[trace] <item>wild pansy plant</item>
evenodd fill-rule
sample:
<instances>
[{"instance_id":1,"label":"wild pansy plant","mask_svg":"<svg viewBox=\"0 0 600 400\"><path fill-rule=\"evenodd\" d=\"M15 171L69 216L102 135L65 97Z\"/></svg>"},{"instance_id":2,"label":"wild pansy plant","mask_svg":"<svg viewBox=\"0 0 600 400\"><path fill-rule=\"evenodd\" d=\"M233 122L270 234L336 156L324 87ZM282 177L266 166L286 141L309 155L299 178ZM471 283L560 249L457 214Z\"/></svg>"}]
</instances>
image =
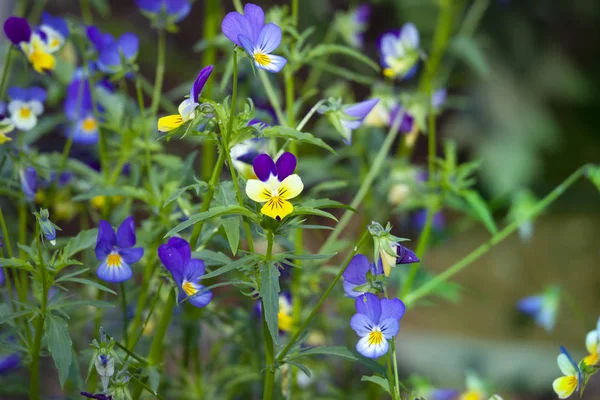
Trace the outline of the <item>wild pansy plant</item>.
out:
<instances>
[{"instance_id":1,"label":"wild pansy plant","mask_svg":"<svg viewBox=\"0 0 600 400\"><path fill-rule=\"evenodd\" d=\"M400 30L384 34L379 40L379 48L382 67L384 68L383 72L386 77L403 79L411 77L416 73L416 66L421 56L419 33L415 25L411 23L406 23Z\"/></svg>"},{"instance_id":2,"label":"wild pansy plant","mask_svg":"<svg viewBox=\"0 0 600 400\"><path fill-rule=\"evenodd\" d=\"M138 262L142 257L144 253L144 249L140 247L134 247L136 243L135 227L133 217L127 217L121 224L115 233L109 222L101 220L99 224L98 233L95 250L97 260L101 263L96 272L97 276L102 280L112 283L121 283L131 278L133 274L131 264Z\"/></svg>"},{"instance_id":3,"label":"wild pansy plant","mask_svg":"<svg viewBox=\"0 0 600 400\"><path fill-rule=\"evenodd\" d=\"M571 356L565 348L561 346L559 351L561 352L557 358L557 362L560 370L564 376L556 379L552 385L554 390L560 399L564 399L569 397L576 391L582 390L585 378L578 364L576 364Z\"/></svg>"}]
</instances>

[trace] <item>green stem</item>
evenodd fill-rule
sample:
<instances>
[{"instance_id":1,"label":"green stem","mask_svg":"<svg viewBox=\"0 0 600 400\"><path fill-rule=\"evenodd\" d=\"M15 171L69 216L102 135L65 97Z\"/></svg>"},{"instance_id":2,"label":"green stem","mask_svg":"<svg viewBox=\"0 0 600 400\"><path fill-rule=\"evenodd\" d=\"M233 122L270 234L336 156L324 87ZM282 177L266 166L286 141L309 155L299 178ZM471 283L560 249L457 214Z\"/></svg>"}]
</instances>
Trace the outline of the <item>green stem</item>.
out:
<instances>
[{"instance_id":1,"label":"green stem","mask_svg":"<svg viewBox=\"0 0 600 400\"><path fill-rule=\"evenodd\" d=\"M80 3L80 7L84 23L89 26L93 24L93 15L91 11L90 2L90 0L81 0Z\"/></svg>"},{"instance_id":2,"label":"green stem","mask_svg":"<svg viewBox=\"0 0 600 400\"><path fill-rule=\"evenodd\" d=\"M37 318L34 343L31 355L32 359L30 370L31 375L30 390L30 398L35 400L40 399L40 376L39 371L42 337L44 330L44 324L46 315L48 291L47 278L45 264L43 260L42 250L40 240L39 224L36 224L36 237L38 256L38 267L42 283L41 304L40 313Z\"/></svg>"},{"instance_id":3,"label":"green stem","mask_svg":"<svg viewBox=\"0 0 600 400\"><path fill-rule=\"evenodd\" d=\"M151 115L155 116L157 115L161 94L163 83L165 68L166 42L166 36L165 31L161 29L158 33L158 46L157 63L155 80L151 106Z\"/></svg>"},{"instance_id":4,"label":"green stem","mask_svg":"<svg viewBox=\"0 0 600 400\"><path fill-rule=\"evenodd\" d=\"M262 321L264 341L266 370L265 371L264 387L263 400L272 400L275 374L275 367L274 363L275 359L274 341L269 330L266 319L265 306L263 301L262 308ZM274 239L274 233L271 231L267 231L267 249L265 255L265 268L271 268L272 251Z\"/></svg>"},{"instance_id":5,"label":"green stem","mask_svg":"<svg viewBox=\"0 0 600 400\"><path fill-rule=\"evenodd\" d=\"M162 360L163 341L165 336L173 314L176 303L175 291L171 289L166 303L163 308L163 313L152 343L148 357L148 364L151 366L157 366Z\"/></svg>"},{"instance_id":6,"label":"green stem","mask_svg":"<svg viewBox=\"0 0 600 400\"><path fill-rule=\"evenodd\" d=\"M287 112L287 122L288 126L292 127L295 125L294 98L294 79L291 68L289 67L284 69L285 83L286 102Z\"/></svg>"},{"instance_id":7,"label":"green stem","mask_svg":"<svg viewBox=\"0 0 600 400\"><path fill-rule=\"evenodd\" d=\"M303 92L314 88L318 85L323 69L319 68L311 68L307 79L303 87ZM335 25L335 23L331 23L323 40L321 44L329 44L334 42L336 38L337 32ZM326 63L328 56L325 56L321 59L323 63Z\"/></svg>"},{"instance_id":8,"label":"green stem","mask_svg":"<svg viewBox=\"0 0 600 400\"><path fill-rule=\"evenodd\" d=\"M123 340L125 344L127 341L128 324L127 305L126 290L124 282L120 282L121 296L122 317L123 321Z\"/></svg>"},{"instance_id":9,"label":"green stem","mask_svg":"<svg viewBox=\"0 0 600 400\"><path fill-rule=\"evenodd\" d=\"M527 216L511 223L485 243L481 245L462 259L429 281L406 296L404 301L407 306L413 305L419 299L427 295L441 283L446 281L485 254L485 253L512 233L517 230L524 220L529 220L533 219L560 196L582 176L587 172L590 166L586 164L574 172L544 198L533 207Z\"/></svg>"},{"instance_id":10,"label":"green stem","mask_svg":"<svg viewBox=\"0 0 600 400\"><path fill-rule=\"evenodd\" d=\"M291 0L292 20L294 26L297 27L298 25L299 5L299 0Z\"/></svg>"},{"instance_id":11,"label":"green stem","mask_svg":"<svg viewBox=\"0 0 600 400\"><path fill-rule=\"evenodd\" d=\"M350 205L351 209L357 209L364 199L375 179L379 174L385 162L388 153L393 143L399 132L399 127L403 117L402 113L398 114L388 132L385 140L374 160L373 164ZM348 224L352 219L354 211L346 209L335 229L325 242L320 249L319 254L325 253L329 250L331 245L335 243Z\"/></svg>"},{"instance_id":12,"label":"green stem","mask_svg":"<svg viewBox=\"0 0 600 400\"><path fill-rule=\"evenodd\" d=\"M132 353L148 325L150 319L153 314L154 310L159 298L159 294L162 288L164 282L161 278L156 294L153 299L149 310L145 320L140 330L134 340L127 346L131 349ZM128 354L123 362L123 364L125 363L129 354Z\"/></svg>"},{"instance_id":13,"label":"green stem","mask_svg":"<svg viewBox=\"0 0 600 400\"><path fill-rule=\"evenodd\" d=\"M146 169L149 176L152 170L150 147L151 142L150 131L147 126L145 108L142 89L139 74L136 74L135 87L136 85L136 94L137 98L140 117L142 120L142 128L144 132L145 146L145 157ZM120 175L120 169L122 168L117 168Z\"/></svg>"},{"instance_id":14,"label":"green stem","mask_svg":"<svg viewBox=\"0 0 600 400\"><path fill-rule=\"evenodd\" d=\"M263 84L265 91L270 102L274 110L279 123L281 124L285 123L286 119L284 113L283 113L281 104L273 88L268 75L265 70L259 70L258 74Z\"/></svg>"},{"instance_id":15,"label":"green stem","mask_svg":"<svg viewBox=\"0 0 600 400\"><path fill-rule=\"evenodd\" d=\"M178 106L166 96L161 96L159 102L160 106L169 114L178 114ZM138 74L143 92L148 96L152 96L154 88L152 83L146 78L142 75Z\"/></svg>"},{"instance_id":16,"label":"green stem","mask_svg":"<svg viewBox=\"0 0 600 400\"><path fill-rule=\"evenodd\" d=\"M13 53L14 49L12 45L9 45L7 53L5 59L0 86L0 98L4 98L9 72L12 64L13 58Z\"/></svg>"},{"instance_id":17,"label":"green stem","mask_svg":"<svg viewBox=\"0 0 600 400\"><path fill-rule=\"evenodd\" d=\"M349 264L360 248L365 240L370 236L368 231L366 230L361 237L351 252L345 260L342 267L311 312L294 334L288 343L280 353L276 356L275 362L279 362L284 358L306 329L339 280Z\"/></svg>"},{"instance_id":18,"label":"green stem","mask_svg":"<svg viewBox=\"0 0 600 400\"><path fill-rule=\"evenodd\" d=\"M329 100L326 99L322 99L313 106L298 125L295 130L301 131L308 122L315 112L317 112L320 106Z\"/></svg>"},{"instance_id":19,"label":"green stem","mask_svg":"<svg viewBox=\"0 0 600 400\"><path fill-rule=\"evenodd\" d=\"M392 367L392 360L391 358L392 356L390 352L390 356L387 360L387 369L388 381L390 385L390 389L392 400L398 400L395 389L394 378Z\"/></svg>"},{"instance_id":20,"label":"green stem","mask_svg":"<svg viewBox=\"0 0 600 400\"><path fill-rule=\"evenodd\" d=\"M238 13L243 13L243 8L242 4L240 0L233 0L234 5L235 9Z\"/></svg>"},{"instance_id":21,"label":"green stem","mask_svg":"<svg viewBox=\"0 0 600 400\"><path fill-rule=\"evenodd\" d=\"M13 273L9 274L8 275L9 269L1 266L0 268L5 268L6 276L6 283L10 298L13 312L17 312L17 306L14 300L14 296L11 285L11 274L14 280L17 293L19 293L20 287L20 282L17 268L12 268L9 270ZM4 246L8 258L12 258L13 256L12 248L6 224L2 210L0 205L0 227L2 231L2 235ZM1 250L0 254L2 254Z\"/></svg>"},{"instance_id":22,"label":"green stem","mask_svg":"<svg viewBox=\"0 0 600 400\"><path fill-rule=\"evenodd\" d=\"M201 208L200 212L204 212L208 210L214 194L214 192L224 165L226 157L226 153L225 150L221 150L212 174L211 179L209 183L207 192L205 195ZM190 243L192 250L196 249L199 244L200 235L204 224L204 220L194 225L194 228L190 238Z\"/></svg>"},{"instance_id":23,"label":"green stem","mask_svg":"<svg viewBox=\"0 0 600 400\"><path fill-rule=\"evenodd\" d=\"M397 399L401 399L400 392L400 385L398 369L397 358L395 343L395 338L392 338L390 342L391 350L390 348L393 366L394 376L394 388Z\"/></svg>"},{"instance_id":24,"label":"green stem","mask_svg":"<svg viewBox=\"0 0 600 400\"><path fill-rule=\"evenodd\" d=\"M31 24L35 25L39 22L40 18L41 15L46 5L47 1L48 0L37 0L34 4L33 8L30 14L28 19Z\"/></svg>"}]
</instances>

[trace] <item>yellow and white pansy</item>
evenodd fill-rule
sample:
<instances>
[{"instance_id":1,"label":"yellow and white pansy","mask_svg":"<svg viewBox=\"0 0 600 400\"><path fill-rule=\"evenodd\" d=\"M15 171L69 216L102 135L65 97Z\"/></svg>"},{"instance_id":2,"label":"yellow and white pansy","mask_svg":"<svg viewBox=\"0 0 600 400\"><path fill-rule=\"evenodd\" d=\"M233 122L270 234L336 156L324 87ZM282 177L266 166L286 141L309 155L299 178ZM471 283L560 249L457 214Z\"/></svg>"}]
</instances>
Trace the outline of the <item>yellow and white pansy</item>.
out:
<instances>
[{"instance_id":1,"label":"yellow and white pansy","mask_svg":"<svg viewBox=\"0 0 600 400\"><path fill-rule=\"evenodd\" d=\"M561 346L561 354L557 357L557 361L560 371L565 375L553 381L553 388L560 399L565 399L569 397L577 390L583 382L583 376L581 371L578 366L574 361L565 348Z\"/></svg>"},{"instance_id":2,"label":"yellow and white pansy","mask_svg":"<svg viewBox=\"0 0 600 400\"><path fill-rule=\"evenodd\" d=\"M293 212L294 206L288 201L299 195L303 189L303 183L301 179L297 174L293 174L296 166L296 157L288 152L284 152L278 159L276 164L271 157L266 154L261 154L254 158L253 164L254 172L259 179L248 179L246 187L246 193L251 200L264 204L261 209L261 213L269 217L280 221L288 215Z\"/></svg>"},{"instance_id":3,"label":"yellow and white pansy","mask_svg":"<svg viewBox=\"0 0 600 400\"><path fill-rule=\"evenodd\" d=\"M598 320L596 329L589 332L586 336L586 348L588 352L588 356L583 359L586 365L591 366L596 365L600 359L599 350L600 352L600 317Z\"/></svg>"},{"instance_id":4,"label":"yellow and white pansy","mask_svg":"<svg viewBox=\"0 0 600 400\"><path fill-rule=\"evenodd\" d=\"M16 128L23 131L28 131L37 125L38 117L43 113L44 109L43 103L46 99L46 90L42 88L38 87L23 88L17 87L12 87L8 89L8 94L11 100L8 105L8 111L10 115L10 119Z\"/></svg>"}]
</instances>

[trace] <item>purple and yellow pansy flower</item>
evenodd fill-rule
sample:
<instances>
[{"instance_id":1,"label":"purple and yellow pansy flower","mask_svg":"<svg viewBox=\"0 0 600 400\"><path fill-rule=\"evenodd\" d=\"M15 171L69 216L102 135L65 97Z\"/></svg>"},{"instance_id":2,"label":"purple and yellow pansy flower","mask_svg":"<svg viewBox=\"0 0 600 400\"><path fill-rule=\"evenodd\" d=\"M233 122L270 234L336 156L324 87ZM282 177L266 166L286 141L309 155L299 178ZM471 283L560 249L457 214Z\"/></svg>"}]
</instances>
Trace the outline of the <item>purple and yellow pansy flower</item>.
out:
<instances>
[{"instance_id":1,"label":"purple and yellow pansy flower","mask_svg":"<svg viewBox=\"0 0 600 400\"><path fill-rule=\"evenodd\" d=\"M203 89L213 70L214 66L207 66L200 71L190 91L190 97L184 100L178 107L179 114L176 114L163 117L158 120L158 130L163 133L168 132L181 126L186 122L191 121L196 117L196 110L199 105L199 97Z\"/></svg>"},{"instance_id":2,"label":"purple and yellow pansy flower","mask_svg":"<svg viewBox=\"0 0 600 400\"><path fill-rule=\"evenodd\" d=\"M69 36L69 28L67 22L62 18L53 16L45 11L42 15L42 23L38 29L45 35L46 39L47 48L50 53L54 53L61 49Z\"/></svg>"},{"instance_id":3,"label":"purple and yellow pansy flower","mask_svg":"<svg viewBox=\"0 0 600 400\"><path fill-rule=\"evenodd\" d=\"M296 167L296 157L291 153L285 152L274 162L272 158L266 154L262 154L254 158L253 164L254 172L258 179L248 179L246 187L246 193L250 199L256 202L265 203L261 209L261 213L276 220L280 221L288 215L293 212L294 207L288 200L297 197L302 191L304 186L302 180L297 174L293 174Z\"/></svg>"},{"instance_id":4,"label":"purple and yellow pansy flower","mask_svg":"<svg viewBox=\"0 0 600 400\"><path fill-rule=\"evenodd\" d=\"M222 32L228 39L238 46L243 47L257 68L276 73L280 71L288 61L283 57L271 54L281 43L282 35L281 28L272 23L265 24L265 17L264 12L261 7L250 3L245 5L243 14L236 12L231 12L226 15L222 22Z\"/></svg>"},{"instance_id":5,"label":"purple and yellow pansy flower","mask_svg":"<svg viewBox=\"0 0 600 400\"><path fill-rule=\"evenodd\" d=\"M124 282L132 277L133 273L130 265L140 260L144 253L144 249L140 247L134 247L136 244L136 239L134 219L130 216L123 221L117 230L116 234L110 223L104 220L100 221L98 230L97 243L95 249L96 257L101 263L96 272L97 276L101 279L107 282L116 283Z\"/></svg>"},{"instance_id":6,"label":"purple and yellow pansy flower","mask_svg":"<svg viewBox=\"0 0 600 400\"><path fill-rule=\"evenodd\" d=\"M380 38L379 47L381 58L381 63L384 69L384 75L389 78L398 78L402 79L410 77L416 73L416 65L420 58L419 39L419 33L415 25L411 23L406 23L399 31L387 33Z\"/></svg>"},{"instance_id":7,"label":"purple and yellow pansy flower","mask_svg":"<svg viewBox=\"0 0 600 400\"><path fill-rule=\"evenodd\" d=\"M579 390L583 382L583 373L565 348L561 346L560 349L561 353L557 358L557 362L560 369L564 376L556 379L553 382L553 388L560 399L564 399L570 397L575 391Z\"/></svg>"},{"instance_id":8,"label":"purple and yellow pansy flower","mask_svg":"<svg viewBox=\"0 0 600 400\"><path fill-rule=\"evenodd\" d=\"M399 321L405 313L405 306L403 302L397 298L391 299L384 298L380 300L377 296L371 293L367 293L358 297L355 302L355 307L357 312L351 319L350 324L352 328L357 334L361 338L358 342L356 348L359 353L368 358L377 358L387 353L389 346L389 342L399 331Z\"/></svg>"},{"instance_id":9,"label":"purple and yellow pansy flower","mask_svg":"<svg viewBox=\"0 0 600 400\"><path fill-rule=\"evenodd\" d=\"M213 296L212 291L204 290L204 286L199 283L200 279L205 273L205 266L203 260L191 258L191 249L189 243L183 239L176 237L171 237L167 244L161 245L158 249L158 255L161 261L171 274L179 289L179 300L180 302L187 298L190 304L199 308L207 306L210 302Z\"/></svg>"},{"instance_id":10,"label":"purple and yellow pansy flower","mask_svg":"<svg viewBox=\"0 0 600 400\"><path fill-rule=\"evenodd\" d=\"M30 130L37 125L38 119L44 111L44 103L47 97L47 93L45 89L35 86L24 88L14 86L8 89L8 95L10 99L8 106L11 121L17 129L24 131Z\"/></svg>"}]
</instances>

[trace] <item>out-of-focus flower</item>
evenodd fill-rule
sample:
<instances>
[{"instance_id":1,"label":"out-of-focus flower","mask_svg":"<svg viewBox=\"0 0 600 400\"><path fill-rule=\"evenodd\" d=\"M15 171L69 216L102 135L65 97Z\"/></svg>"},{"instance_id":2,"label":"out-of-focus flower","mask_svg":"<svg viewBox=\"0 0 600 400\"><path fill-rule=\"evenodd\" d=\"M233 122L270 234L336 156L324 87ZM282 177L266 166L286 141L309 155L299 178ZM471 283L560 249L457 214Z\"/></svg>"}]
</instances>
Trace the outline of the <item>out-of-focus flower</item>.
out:
<instances>
[{"instance_id":1,"label":"out-of-focus flower","mask_svg":"<svg viewBox=\"0 0 600 400\"><path fill-rule=\"evenodd\" d=\"M49 213L47 209L41 209L39 213L35 213L40 228L40 232L43 237L47 240L54 246L56 243L56 231L57 227L60 230L49 218Z\"/></svg>"},{"instance_id":2,"label":"out-of-focus flower","mask_svg":"<svg viewBox=\"0 0 600 400\"><path fill-rule=\"evenodd\" d=\"M56 66L56 61L46 40L48 36L41 30L32 31L31 27L26 19L12 16L7 19L4 24L4 31L8 39L23 52L37 73L44 73L54 70Z\"/></svg>"},{"instance_id":3,"label":"out-of-focus flower","mask_svg":"<svg viewBox=\"0 0 600 400\"><path fill-rule=\"evenodd\" d=\"M383 275L383 267L380 259L377 265L374 263L369 263L367 256L360 254L355 255L342 275L344 279L343 286L345 292L347 296L354 298L358 297L372 290L377 290L381 289L372 283L378 276Z\"/></svg>"},{"instance_id":4,"label":"out-of-focus flower","mask_svg":"<svg viewBox=\"0 0 600 400\"><path fill-rule=\"evenodd\" d=\"M352 141L352 132L363 124L363 122L379 101L379 99L371 99L362 102L344 106L338 109L331 108L325 112L325 113L332 124L342 136L346 144L350 145Z\"/></svg>"},{"instance_id":5,"label":"out-of-focus flower","mask_svg":"<svg viewBox=\"0 0 600 400\"><path fill-rule=\"evenodd\" d=\"M261 203L265 203L261 209L261 213L279 221L283 219L293 211L293 206L288 200L296 197L303 191L303 183L301 179L297 174L293 174L296 167L296 157L291 153L285 152L278 159L276 164L270 156L266 154L262 154L256 157L253 162L254 171L258 179L248 179L246 187L246 193L251 200Z\"/></svg>"},{"instance_id":6,"label":"out-of-focus flower","mask_svg":"<svg viewBox=\"0 0 600 400\"><path fill-rule=\"evenodd\" d=\"M292 331L294 323L292 313L292 308L291 297L290 293L286 291L279 294L279 301L278 324L279 330L283 332L288 332Z\"/></svg>"},{"instance_id":7,"label":"out-of-focus flower","mask_svg":"<svg viewBox=\"0 0 600 400\"><path fill-rule=\"evenodd\" d=\"M596 365L600 359L600 317L597 322L596 329L589 332L586 336L586 348L589 354L583 360L586 365L591 366Z\"/></svg>"},{"instance_id":8,"label":"out-of-focus flower","mask_svg":"<svg viewBox=\"0 0 600 400\"><path fill-rule=\"evenodd\" d=\"M519 191L512 200L512 205L509 214L509 218L513 221L518 221L522 223L519 226L519 235L521 240L525 242L532 238L534 229L534 223L532 219L528 218L532 213L533 207L538 204L538 200L532 192L524 189Z\"/></svg>"},{"instance_id":9,"label":"out-of-focus flower","mask_svg":"<svg viewBox=\"0 0 600 400\"><path fill-rule=\"evenodd\" d=\"M466 376L466 392L462 393L459 399L462 400L484 400L487 395L487 389L485 384L483 380L476 374L472 372L468 372Z\"/></svg>"},{"instance_id":10,"label":"out-of-focus flower","mask_svg":"<svg viewBox=\"0 0 600 400\"><path fill-rule=\"evenodd\" d=\"M81 395L87 398L98 400L113 400L113 396L109 395L101 394L102 393L96 394L83 391L79 393L81 394Z\"/></svg>"},{"instance_id":11,"label":"out-of-focus flower","mask_svg":"<svg viewBox=\"0 0 600 400\"><path fill-rule=\"evenodd\" d=\"M8 113L7 106L5 102L0 101L0 145L12 140L13 139L5 135L14 130L14 125L11 119L9 118Z\"/></svg>"},{"instance_id":12,"label":"out-of-focus flower","mask_svg":"<svg viewBox=\"0 0 600 400\"><path fill-rule=\"evenodd\" d=\"M413 225L417 231L422 231L425 225L427 218L427 209L422 209L417 211L413 214L412 221ZM432 224L432 229L435 231L443 231L446 226L446 217L442 211L438 211L433 215Z\"/></svg>"},{"instance_id":13,"label":"out-of-focus flower","mask_svg":"<svg viewBox=\"0 0 600 400\"><path fill-rule=\"evenodd\" d=\"M128 64L132 64L137 56L139 48L139 39L134 33L125 33L116 40L111 34L103 33L95 26L91 26L87 28L87 36L94 46L98 54L97 63L97 67L103 72L112 74L120 72L127 65L123 65L123 60Z\"/></svg>"},{"instance_id":14,"label":"out-of-focus flower","mask_svg":"<svg viewBox=\"0 0 600 400\"><path fill-rule=\"evenodd\" d=\"M245 179L252 179L256 178L253 169L253 161L257 156L266 152L268 145L268 141L263 138L254 138L246 140L232 147L230 153L233 166ZM260 121L256 121L255 123L260 123Z\"/></svg>"},{"instance_id":15,"label":"out-of-focus flower","mask_svg":"<svg viewBox=\"0 0 600 400\"><path fill-rule=\"evenodd\" d=\"M110 356L111 355L99 354L95 359L94 365L99 376L100 376L103 387L103 391L107 392L110 379L114 374L115 372L115 362L114 357Z\"/></svg>"},{"instance_id":16,"label":"out-of-focus flower","mask_svg":"<svg viewBox=\"0 0 600 400\"><path fill-rule=\"evenodd\" d=\"M381 63L384 69L384 76L391 78L398 78L402 79L410 77L416 73L416 65L420 58L419 39L419 34L415 25L411 23L407 23L398 31L384 34L380 39L379 48L381 56Z\"/></svg>"},{"instance_id":17,"label":"out-of-focus flower","mask_svg":"<svg viewBox=\"0 0 600 400\"><path fill-rule=\"evenodd\" d=\"M541 294L527 297L522 299L517 303L517 307L520 311L533 317L536 323L547 331L552 331L555 325L557 313L559 308L560 300L560 288L556 286L550 286Z\"/></svg>"},{"instance_id":18,"label":"out-of-focus flower","mask_svg":"<svg viewBox=\"0 0 600 400\"><path fill-rule=\"evenodd\" d=\"M579 367L572 358L565 348L561 346L560 349L561 353L557 358L557 362L560 369L564 376L553 381L553 388L560 399L564 399L570 397L575 391L579 390L581 385L583 382L583 374Z\"/></svg>"},{"instance_id":19,"label":"out-of-focus flower","mask_svg":"<svg viewBox=\"0 0 600 400\"><path fill-rule=\"evenodd\" d=\"M6 279L3 267L0 263L0 287L3 287L5 283Z\"/></svg>"},{"instance_id":20,"label":"out-of-focus flower","mask_svg":"<svg viewBox=\"0 0 600 400\"><path fill-rule=\"evenodd\" d=\"M372 221L368 228L373 238L375 244L374 249L375 259L380 259L382 263L384 273L386 277L390 275L392 268L399 264L409 264L419 262L419 259L413 251L403 246L400 242L406 240L395 236L391 234L391 225L388 223L385 229L381 224Z\"/></svg>"},{"instance_id":21,"label":"out-of-focus flower","mask_svg":"<svg viewBox=\"0 0 600 400\"><path fill-rule=\"evenodd\" d=\"M61 49L69 36L69 28L67 22L62 18L53 16L45 11L42 15L42 23L38 29L45 35L47 48L50 53L54 53Z\"/></svg>"},{"instance_id":22,"label":"out-of-focus flower","mask_svg":"<svg viewBox=\"0 0 600 400\"><path fill-rule=\"evenodd\" d=\"M281 43L282 35L281 29L273 23L265 24L265 19L264 12L261 7L250 3L245 5L243 14L236 12L231 12L226 15L222 22L222 31L225 36L236 45L243 47L257 68L276 73L280 71L288 61L283 57L271 54Z\"/></svg>"},{"instance_id":23,"label":"out-of-focus flower","mask_svg":"<svg viewBox=\"0 0 600 400\"><path fill-rule=\"evenodd\" d=\"M8 95L11 99L8 105L8 110L10 114L10 119L17 129L27 131L35 127L38 121L38 117L44 112L44 105L47 95L46 90L40 87L33 86L29 88L11 87L8 90Z\"/></svg>"},{"instance_id":24,"label":"out-of-focus flower","mask_svg":"<svg viewBox=\"0 0 600 400\"><path fill-rule=\"evenodd\" d=\"M21 362L21 356L17 353L11 353L13 354L3 355L5 354L0 355L0 375L3 375L18 368Z\"/></svg>"},{"instance_id":25,"label":"out-of-focus flower","mask_svg":"<svg viewBox=\"0 0 600 400\"><path fill-rule=\"evenodd\" d=\"M350 324L352 328L357 334L361 338L358 342L356 348L359 353L368 358L377 358L387 353L389 346L388 341L393 339L399 330L399 321L405 313L405 305L400 299L380 299L375 295L371 293L367 293L357 298L355 302L355 306L357 313L351 319Z\"/></svg>"},{"instance_id":26,"label":"out-of-focus flower","mask_svg":"<svg viewBox=\"0 0 600 400\"><path fill-rule=\"evenodd\" d=\"M158 130L163 133L170 131L177 128L187 122L193 120L196 116L196 110L199 105L199 97L203 89L213 70L213 66L207 66L200 71L190 91L190 97L182 102L178 107L179 114L171 115L163 117L158 120Z\"/></svg>"},{"instance_id":27,"label":"out-of-focus flower","mask_svg":"<svg viewBox=\"0 0 600 400\"><path fill-rule=\"evenodd\" d=\"M120 225L116 233L109 223L104 220L100 221L98 230L97 243L95 249L96 257L101 263L96 272L97 276L101 279L108 282L115 283L123 282L131 278L133 273L130 265L140 260L144 254L144 249L140 247L133 247L136 243L135 226L133 217L128 217Z\"/></svg>"},{"instance_id":28,"label":"out-of-focus flower","mask_svg":"<svg viewBox=\"0 0 600 400\"><path fill-rule=\"evenodd\" d=\"M357 48L362 48L364 44L364 33L368 27L368 23L371 13L371 7L369 4L363 3L354 8L347 13L341 14L336 21L336 27L341 37L350 45Z\"/></svg>"},{"instance_id":29,"label":"out-of-focus flower","mask_svg":"<svg viewBox=\"0 0 600 400\"><path fill-rule=\"evenodd\" d=\"M136 4L142 12L145 15L152 21L154 26L159 27L169 27L181 21L188 16L191 10L191 2L188 0L136 0Z\"/></svg>"},{"instance_id":30,"label":"out-of-focus flower","mask_svg":"<svg viewBox=\"0 0 600 400\"><path fill-rule=\"evenodd\" d=\"M205 272L205 266L203 260L191 258L191 249L189 243L183 239L175 237L171 237L167 243L160 246L158 250L158 254L160 259L172 276L179 289L179 300L180 302L187 298L190 304L196 307L204 307L209 304L213 296L212 291L204 290L204 286L199 283L200 279Z\"/></svg>"},{"instance_id":31,"label":"out-of-focus flower","mask_svg":"<svg viewBox=\"0 0 600 400\"><path fill-rule=\"evenodd\" d=\"M38 177L36 169L31 166L29 166L19 171L19 176L21 184L21 187L27 201L34 201L36 194L38 190Z\"/></svg>"}]
</instances>

